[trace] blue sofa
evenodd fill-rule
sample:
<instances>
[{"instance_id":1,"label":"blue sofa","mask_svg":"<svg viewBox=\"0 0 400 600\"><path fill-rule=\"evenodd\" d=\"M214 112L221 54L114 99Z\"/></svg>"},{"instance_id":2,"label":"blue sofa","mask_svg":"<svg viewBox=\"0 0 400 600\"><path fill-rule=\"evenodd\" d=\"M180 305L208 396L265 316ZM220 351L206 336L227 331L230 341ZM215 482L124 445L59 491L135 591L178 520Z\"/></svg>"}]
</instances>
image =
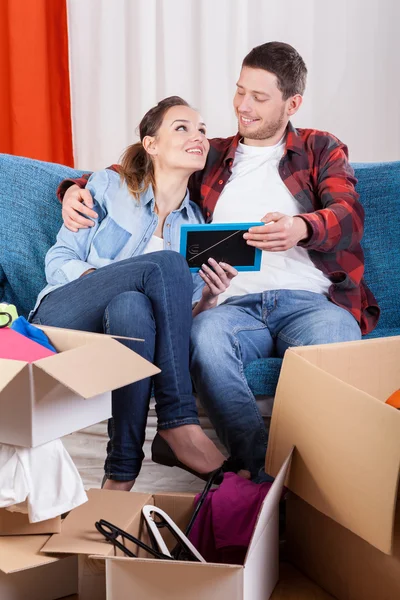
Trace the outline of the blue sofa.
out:
<instances>
[{"instance_id":1,"label":"blue sofa","mask_svg":"<svg viewBox=\"0 0 400 600\"><path fill-rule=\"evenodd\" d=\"M44 269L44 257L47 250L54 242L57 233L62 223L60 205L54 193L61 179L78 177L82 172L65 166L8 155L0 154L0 301L16 304L19 314L26 315L33 306L38 293L45 286ZM366 214L363 244L366 262L365 279L375 295L381 308L381 317L377 327L368 337L400 335L400 162L384 163L354 164L358 184L357 189ZM282 360L277 358L256 360L247 367L246 374L251 388L255 395L270 396L274 395Z\"/></svg>"}]
</instances>

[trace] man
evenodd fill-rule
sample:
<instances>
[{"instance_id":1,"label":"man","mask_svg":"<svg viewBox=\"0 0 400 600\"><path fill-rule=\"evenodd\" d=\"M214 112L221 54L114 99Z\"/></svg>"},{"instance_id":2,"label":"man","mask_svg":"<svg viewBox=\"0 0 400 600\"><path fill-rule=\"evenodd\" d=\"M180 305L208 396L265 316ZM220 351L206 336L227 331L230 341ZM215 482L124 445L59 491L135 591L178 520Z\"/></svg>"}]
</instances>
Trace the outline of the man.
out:
<instances>
[{"instance_id":1,"label":"man","mask_svg":"<svg viewBox=\"0 0 400 600\"><path fill-rule=\"evenodd\" d=\"M244 376L244 367L254 359L283 355L288 347L359 339L374 328L379 317L379 309L373 296L363 281L364 259L360 243L363 232L364 213L354 187L356 180L349 164L346 146L329 133L307 129L295 129L289 120L300 108L305 87L307 70L303 60L294 48L285 43L271 42L254 48L244 59L234 99L234 106L238 122L238 134L231 138L210 140L211 147L205 169L193 175L190 184L191 197L202 207L207 222L247 222L261 220L265 225L251 228L244 236L249 244L263 250L261 272L239 273L221 300L219 306L196 317L192 329L191 370L197 392L221 440L235 458L240 458L244 467L254 478L263 466L267 441L267 433L255 401ZM74 210L94 216L81 202L92 205L88 193L74 186L65 196L63 210L66 225L72 229L87 224ZM62 182L61 194L71 182ZM85 182L83 178L77 181L82 188Z\"/></svg>"}]
</instances>

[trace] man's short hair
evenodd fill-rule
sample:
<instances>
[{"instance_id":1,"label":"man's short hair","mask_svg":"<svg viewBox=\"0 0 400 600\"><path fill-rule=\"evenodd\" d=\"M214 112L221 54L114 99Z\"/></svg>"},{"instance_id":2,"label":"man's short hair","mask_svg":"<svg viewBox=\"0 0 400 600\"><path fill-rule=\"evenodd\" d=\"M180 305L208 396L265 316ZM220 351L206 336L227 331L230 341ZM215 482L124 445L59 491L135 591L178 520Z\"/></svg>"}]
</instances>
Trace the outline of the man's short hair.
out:
<instances>
[{"instance_id":1,"label":"man's short hair","mask_svg":"<svg viewBox=\"0 0 400 600\"><path fill-rule=\"evenodd\" d=\"M281 42L268 42L252 49L248 55L243 60L242 67L259 68L274 74L277 78L278 89L282 92L283 100L287 100L288 98L297 94L303 95L306 86L307 68L302 58L296 50L291 45Z\"/></svg>"}]
</instances>

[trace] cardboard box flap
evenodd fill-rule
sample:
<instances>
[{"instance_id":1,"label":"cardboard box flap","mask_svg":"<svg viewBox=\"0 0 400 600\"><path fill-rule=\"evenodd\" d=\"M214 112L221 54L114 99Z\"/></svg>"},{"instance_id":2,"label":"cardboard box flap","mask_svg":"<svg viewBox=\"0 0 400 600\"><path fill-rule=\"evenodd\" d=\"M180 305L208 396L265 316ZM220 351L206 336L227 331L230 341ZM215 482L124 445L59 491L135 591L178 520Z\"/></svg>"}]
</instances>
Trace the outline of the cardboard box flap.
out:
<instances>
[{"instance_id":1,"label":"cardboard box flap","mask_svg":"<svg viewBox=\"0 0 400 600\"><path fill-rule=\"evenodd\" d=\"M196 494L183 492L173 493L164 493L158 492L153 495L154 501L154 505L165 511L174 521L182 531L186 529L194 510Z\"/></svg>"},{"instance_id":2,"label":"cardboard box flap","mask_svg":"<svg viewBox=\"0 0 400 600\"><path fill-rule=\"evenodd\" d=\"M288 483L289 488L309 504L385 553L391 553L394 516L398 485L400 462L400 412L309 362L298 348L297 352L286 352L275 398L267 455L267 471L275 476L293 444L296 448L293 458ZM363 342L357 345L357 352L362 352ZM384 372L382 366L376 365L382 377Z\"/></svg>"},{"instance_id":3,"label":"cardboard box flap","mask_svg":"<svg viewBox=\"0 0 400 600\"><path fill-rule=\"evenodd\" d=\"M122 336L112 336L107 334L90 332L80 330L66 329L55 327L38 325L34 325L43 331L47 336L52 344L58 352L62 352L97 341L101 338L128 339L142 342L144 340L137 338L129 338Z\"/></svg>"},{"instance_id":4,"label":"cardboard box flap","mask_svg":"<svg viewBox=\"0 0 400 600\"><path fill-rule=\"evenodd\" d=\"M153 375L158 374L160 370L142 357L111 337L106 337L87 344L35 362L34 366L40 369L82 397L89 398L102 393L119 388Z\"/></svg>"},{"instance_id":5,"label":"cardboard box flap","mask_svg":"<svg viewBox=\"0 0 400 600\"><path fill-rule=\"evenodd\" d=\"M276 512L282 496L285 481L288 474L294 449L293 447L280 469L274 481L263 502L255 527L246 556L245 565L247 567L251 566L252 557L257 552L264 550L259 546L266 547L263 542L268 534L267 530L270 522ZM267 556L264 561L267 562Z\"/></svg>"},{"instance_id":6,"label":"cardboard box flap","mask_svg":"<svg viewBox=\"0 0 400 600\"><path fill-rule=\"evenodd\" d=\"M175 494L166 492L168 493L157 493L153 495L154 503L155 506L165 511L172 519L180 529L184 532L192 516L195 504L194 503L196 495L188 493L179 493ZM161 529L161 534L168 548L171 550L176 546L176 538L165 528ZM139 556L148 556L147 553L143 553L139 552ZM150 540L146 539L147 544Z\"/></svg>"},{"instance_id":7,"label":"cardboard box flap","mask_svg":"<svg viewBox=\"0 0 400 600\"><path fill-rule=\"evenodd\" d=\"M186 600L190 597L194 600L207 600L218 597L222 600L243 600L243 567L232 565L144 559L136 559L107 557L106 564L107 598L118 598L118 600L130 600L134 598Z\"/></svg>"},{"instance_id":8,"label":"cardboard box flap","mask_svg":"<svg viewBox=\"0 0 400 600\"><path fill-rule=\"evenodd\" d=\"M0 536L23 535L48 535L54 533L59 533L61 530L61 518L60 516L50 519L34 523L30 523L28 514L17 512L12 512L4 508L0 508Z\"/></svg>"},{"instance_id":9,"label":"cardboard box flap","mask_svg":"<svg viewBox=\"0 0 400 600\"><path fill-rule=\"evenodd\" d=\"M60 534L54 534L42 548L42 552L62 554L107 555L114 553L114 547L95 529L95 522L101 519L106 520L124 530L128 529L130 524L141 510L144 505L153 503L152 495L143 493L131 493L106 490L92 489L87 492L88 502L71 511L64 521Z\"/></svg>"},{"instance_id":10,"label":"cardboard box flap","mask_svg":"<svg viewBox=\"0 0 400 600\"><path fill-rule=\"evenodd\" d=\"M36 535L34 536L22 536L0 537L0 570L7 574L28 569L55 562L59 559L47 556L39 553L43 546L51 537Z\"/></svg>"},{"instance_id":11,"label":"cardboard box flap","mask_svg":"<svg viewBox=\"0 0 400 600\"><path fill-rule=\"evenodd\" d=\"M326 372L354 387L367 393L383 402L396 390L400 388L400 336L387 338L379 338L359 341L292 348L290 350Z\"/></svg>"},{"instance_id":12,"label":"cardboard box flap","mask_svg":"<svg viewBox=\"0 0 400 600\"><path fill-rule=\"evenodd\" d=\"M268 493L261 507L247 553L244 565L244 598L254 600L263 600L270 597L279 577L279 504L290 465L293 449L291 449Z\"/></svg>"},{"instance_id":13,"label":"cardboard box flap","mask_svg":"<svg viewBox=\"0 0 400 600\"><path fill-rule=\"evenodd\" d=\"M0 393L26 366L27 368L27 363L23 361L12 360L4 359L0 359Z\"/></svg>"}]
</instances>

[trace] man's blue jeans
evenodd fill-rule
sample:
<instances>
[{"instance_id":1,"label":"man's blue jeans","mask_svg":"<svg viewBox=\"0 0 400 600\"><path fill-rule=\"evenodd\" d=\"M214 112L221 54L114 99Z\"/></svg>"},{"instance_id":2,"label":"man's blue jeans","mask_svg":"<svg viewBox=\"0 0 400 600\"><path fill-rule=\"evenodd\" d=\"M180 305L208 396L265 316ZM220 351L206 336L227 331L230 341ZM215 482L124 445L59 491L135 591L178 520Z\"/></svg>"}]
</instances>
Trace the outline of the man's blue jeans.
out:
<instances>
[{"instance_id":1,"label":"man's blue jeans","mask_svg":"<svg viewBox=\"0 0 400 600\"><path fill-rule=\"evenodd\" d=\"M192 319L192 278L185 259L176 251L160 251L113 263L55 290L45 297L31 320L46 325L131 337L142 338L146 342L120 341L160 368L162 372L153 378L159 429L173 428L182 425L199 423L189 370L189 342ZM134 480L139 473L144 455L142 448L144 442L152 380L148 378L116 390L112 394L112 418L109 423L110 440L108 445L105 471L108 478L123 481ZM114 368L111 358L110 369Z\"/></svg>"},{"instance_id":2,"label":"man's blue jeans","mask_svg":"<svg viewBox=\"0 0 400 600\"><path fill-rule=\"evenodd\" d=\"M282 357L287 347L356 340L362 338L359 325L350 313L334 304L324 295L304 291L278 290L243 296L232 297L216 308L199 314L193 321L191 340L191 372L197 393L220 439L233 457L243 462L243 468L249 470L254 478L263 469L268 438L266 429L254 397L247 383L244 373L244 366L257 359L275 356Z\"/></svg>"}]
</instances>

